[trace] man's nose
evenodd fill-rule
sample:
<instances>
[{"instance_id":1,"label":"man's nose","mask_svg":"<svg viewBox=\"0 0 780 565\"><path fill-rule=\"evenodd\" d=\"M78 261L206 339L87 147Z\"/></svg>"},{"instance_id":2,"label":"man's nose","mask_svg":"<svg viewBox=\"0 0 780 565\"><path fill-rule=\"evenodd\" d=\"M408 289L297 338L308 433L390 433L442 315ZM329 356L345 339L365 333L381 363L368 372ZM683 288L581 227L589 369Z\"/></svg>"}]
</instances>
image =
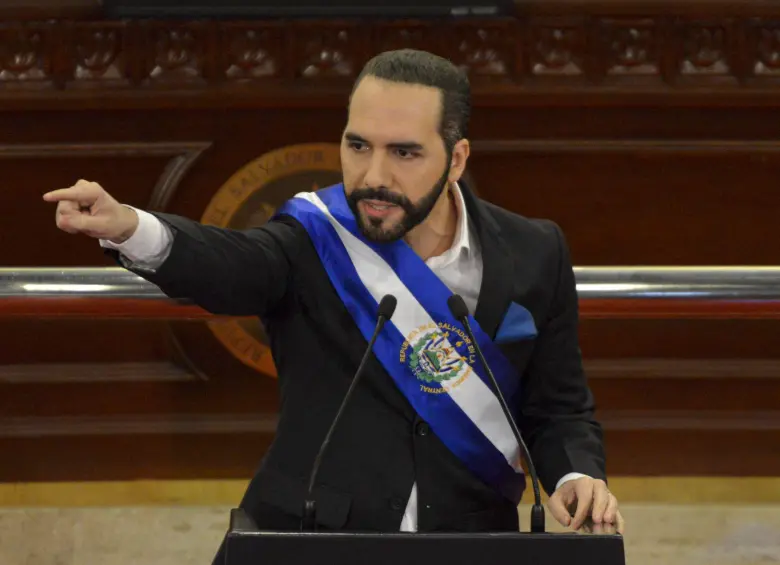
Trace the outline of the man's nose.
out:
<instances>
[{"instance_id":1,"label":"man's nose","mask_svg":"<svg viewBox=\"0 0 780 565\"><path fill-rule=\"evenodd\" d=\"M375 151L371 157L370 163L364 179L365 186L377 188L390 186L389 169L385 155L381 152Z\"/></svg>"}]
</instances>

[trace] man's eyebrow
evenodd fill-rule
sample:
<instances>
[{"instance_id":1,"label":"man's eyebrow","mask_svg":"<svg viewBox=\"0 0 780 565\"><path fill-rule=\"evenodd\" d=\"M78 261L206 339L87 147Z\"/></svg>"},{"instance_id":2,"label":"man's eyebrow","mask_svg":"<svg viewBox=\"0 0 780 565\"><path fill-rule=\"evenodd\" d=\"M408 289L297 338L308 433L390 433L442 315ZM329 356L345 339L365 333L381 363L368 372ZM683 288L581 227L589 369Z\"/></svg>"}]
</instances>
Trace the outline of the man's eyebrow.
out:
<instances>
[{"instance_id":1,"label":"man's eyebrow","mask_svg":"<svg viewBox=\"0 0 780 565\"><path fill-rule=\"evenodd\" d=\"M345 132L344 136L348 141L364 143L369 143L364 138L354 133L349 132Z\"/></svg>"},{"instance_id":2,"label":"man's eyebrow","mask_svg":"<svg viewBox=\"0 0 780 565\"><path fill-rule=\"evenodd\" d=\"M388 147L392 149L399 149L407 151L422 151L424 148L422 144L412 141L399 141L397 142L392 142L387 144ZM359 135L351 132L346 132L343 137L350 142L355 142L369 144L369 143L366 139Z\"/></svg>"},{"instance_id":3,"label":"man's eyebrow","mask_svg":"<svg viewBox=\"0 0 780 565\"><path fill-rule=\"evenodd\" d=\"M393 142L388 144L388 147L395 149L399 149L412 152L418 152L423 150L423 145L416 142L406 141L404 142Z\"/></svg>"}]
</instances>

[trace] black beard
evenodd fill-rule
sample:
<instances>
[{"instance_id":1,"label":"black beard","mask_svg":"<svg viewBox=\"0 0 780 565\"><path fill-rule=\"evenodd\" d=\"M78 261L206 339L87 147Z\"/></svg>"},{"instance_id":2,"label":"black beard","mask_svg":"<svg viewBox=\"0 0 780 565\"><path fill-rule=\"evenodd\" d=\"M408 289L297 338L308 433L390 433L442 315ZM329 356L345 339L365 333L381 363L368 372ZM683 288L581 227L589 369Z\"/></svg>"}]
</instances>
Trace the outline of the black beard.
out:
<instances>
[{"instance_id":1,"label":"black beard","mask_svg":"<svg viewBox=\"0 0 780 565\"><path fill-rule=\"evenodd\" d=\"M378 243L388 243L396 241L404 237L407 233L420 224L428 217L447 184L449 173L449 167L431 190L416 205L403 195L392 193L384 187L354 189L347 199L350 207L356 219L361 233L369 240ZM365 199L385 202L401 207L405 213L400 222L390 229L382 229L382 218L372 218L364 219L358 209L358 203Z\"/></svg>"}]
</instances>

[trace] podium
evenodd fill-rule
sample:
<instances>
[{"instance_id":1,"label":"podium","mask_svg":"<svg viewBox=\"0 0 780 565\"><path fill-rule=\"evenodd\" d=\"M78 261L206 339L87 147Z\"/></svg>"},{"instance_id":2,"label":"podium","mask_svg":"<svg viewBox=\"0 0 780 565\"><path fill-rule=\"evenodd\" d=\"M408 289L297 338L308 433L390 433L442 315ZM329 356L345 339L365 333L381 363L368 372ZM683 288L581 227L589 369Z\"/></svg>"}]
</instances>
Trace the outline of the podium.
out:
<instances>
[{"instance_id":1,"label":"podium","mask_svg":"<svg viewBox=\"0 0 780 565\"><path fill-rule=\"evenodd\" d=\"M623 538L618 535L602 535L543 533L394 533L284 532L259 531L243 510L235 509L231 511L230 527L226 538L225 565L429 565L437 563L452 565L505 565L512 562L521 565L625 565Z\"/></svg>"}]
</instances>

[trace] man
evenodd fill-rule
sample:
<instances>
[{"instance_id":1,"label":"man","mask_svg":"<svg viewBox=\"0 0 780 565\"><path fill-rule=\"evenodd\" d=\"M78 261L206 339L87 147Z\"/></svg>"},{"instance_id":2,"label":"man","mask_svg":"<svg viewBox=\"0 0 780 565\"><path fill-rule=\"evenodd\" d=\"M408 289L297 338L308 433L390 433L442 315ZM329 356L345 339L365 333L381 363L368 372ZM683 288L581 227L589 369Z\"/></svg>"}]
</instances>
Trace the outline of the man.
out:
<instances>
[{"instance_id":1,"label":"man","mask_svg":"<svg viewBox=\"0 0 780 565\"><path fill-rule=\"evenodd\" d=\"M280 417L276 437L241 504L261 528L298 530L308 478L313 460L356 370L375 325L377 304L385 293L396 295L398 307L383 331L323 461L315 493L319 527L357 531L491 531L518 530L517 504L526 482L517 461L517 445L462 327L445 306L450 294L461 295L470 311L474 328L528 444L556 521L572 528L595 527L624 531L617 501L607 488L601 428L593 418L594 402L583 373L577 334L577 295L571 263L563 235L553 222L526 219L477 199L460 180L469 156L470 86L464 73L447 61L424 51L404 50L383 53L369 61L354 85L341 147L343 184L291 198L264 227L243 231L215 228L173 215L151 214L122 205L95 183L79 181L75 186L45 194L44 200L57 203L57 224L63 231L96 237L122 264L158 286L171 297L186 297L216 314L260 316L268 332L281 386Z\"/></svg>"}]
</instances>

